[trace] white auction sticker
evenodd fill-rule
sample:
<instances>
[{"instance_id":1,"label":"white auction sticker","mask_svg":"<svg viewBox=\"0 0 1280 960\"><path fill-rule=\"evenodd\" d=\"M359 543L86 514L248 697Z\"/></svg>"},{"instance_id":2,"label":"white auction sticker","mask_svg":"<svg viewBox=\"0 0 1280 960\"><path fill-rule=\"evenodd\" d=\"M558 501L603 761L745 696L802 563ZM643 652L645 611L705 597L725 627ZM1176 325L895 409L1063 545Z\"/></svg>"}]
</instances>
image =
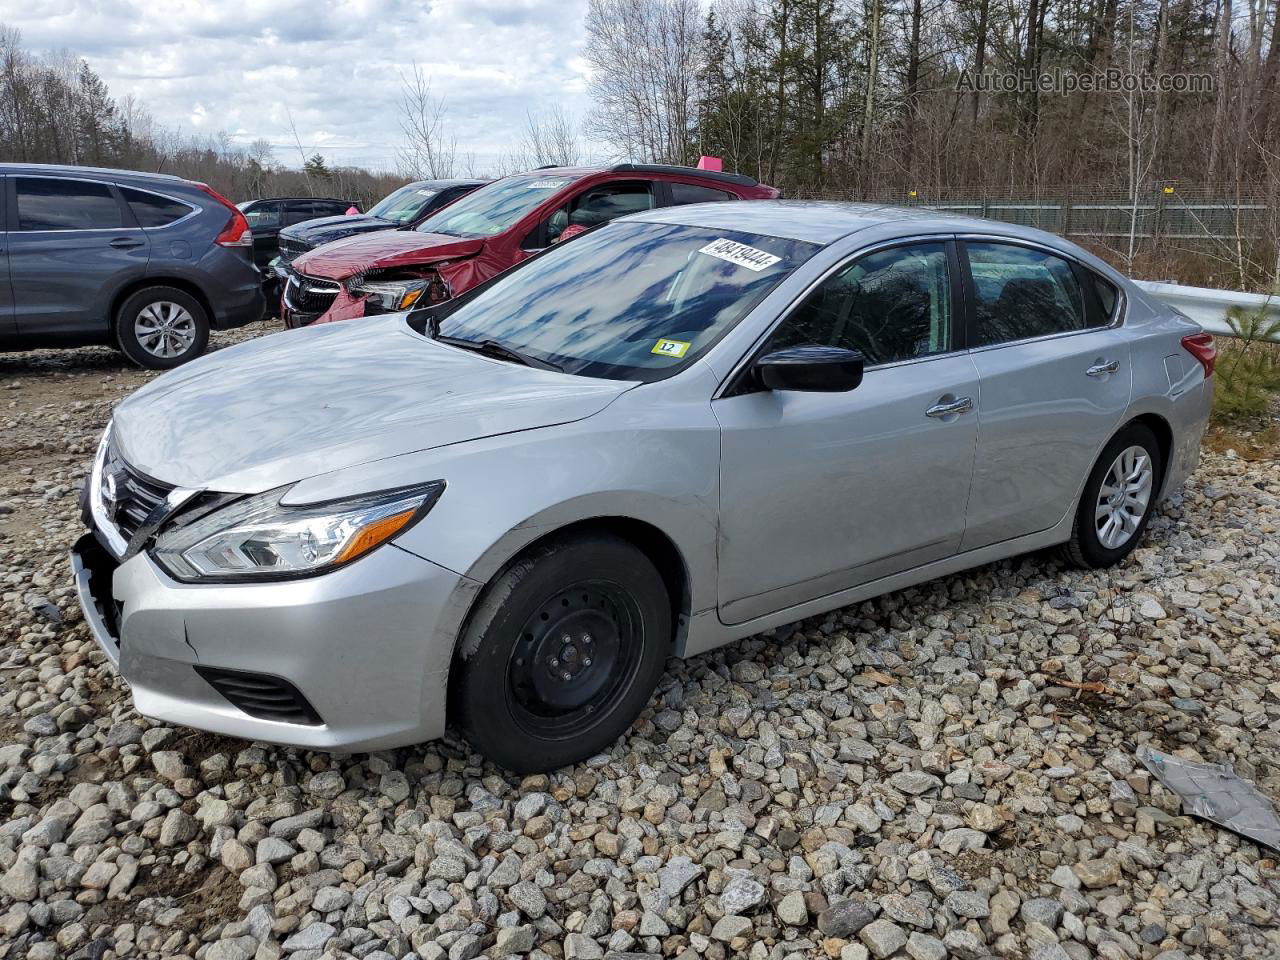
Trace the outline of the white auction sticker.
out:
<instances>
[{"instance_id":1,"label":"white auction sticker","mask_svg":"<svg viewBox=\"0 0 1280 960\"><path fill-rule=\"evenodd\" d=\"M758 272L779 262L781 258L753 247L723 238L719 238L707 244L699 252L734 264Z\"/></svg>"},{"instance_id":2,"label":"white auction sticker","mask_svg":"<svg viewBox=\"0 0 1280 960\"><path fill-rule=\"evenodd\" d=\"M567 179L543 179L534 181L529 184L529 189L556 189L567 185L570 181Z\"/></svg>"}]
</instances>

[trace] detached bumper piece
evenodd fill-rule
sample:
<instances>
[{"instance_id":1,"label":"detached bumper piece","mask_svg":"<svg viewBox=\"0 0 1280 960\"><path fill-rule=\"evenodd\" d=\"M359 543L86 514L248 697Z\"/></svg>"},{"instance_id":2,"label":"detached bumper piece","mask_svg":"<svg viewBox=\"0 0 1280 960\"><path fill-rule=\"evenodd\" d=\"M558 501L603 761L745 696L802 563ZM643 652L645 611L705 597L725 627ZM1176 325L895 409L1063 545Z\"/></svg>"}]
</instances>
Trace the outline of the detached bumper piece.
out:
<instances>
[{"instance_id":1,"label":"detached bumper piece","mask_svg":"<svg viewBox=\"0 0 1280 960\"><path fill-rule=\"evenodd\" d=\"M321 725L322 721L317 712L298 689L287 680L265 674L194 665L195 671L231 704L249 716L270 721L315 726Z\"/></svg>"},{"instance_id":2,"label":"detached bumper piece","mask_svg":"<svg viewBox=\"0 0 1280 960\"><path fill-rule=\"evenodd\" d=\"M91 633L112 664L118 668L120 657L120 605L112 598L111 585L117 562L102 546L92 534L84 534L72 548L71 562L78 599Z\"/></svg>"}]
</instances>

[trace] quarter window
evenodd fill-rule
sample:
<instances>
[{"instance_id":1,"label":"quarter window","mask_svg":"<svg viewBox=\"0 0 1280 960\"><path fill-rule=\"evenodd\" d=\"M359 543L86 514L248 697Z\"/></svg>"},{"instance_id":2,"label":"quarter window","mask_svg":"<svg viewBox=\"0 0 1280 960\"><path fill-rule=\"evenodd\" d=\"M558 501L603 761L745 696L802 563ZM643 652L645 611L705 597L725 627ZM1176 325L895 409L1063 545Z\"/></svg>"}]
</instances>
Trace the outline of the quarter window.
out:
<instances>
[{"instance_id":1,"label":"quarter window","mask_svg":"<svg viewBox=\"0 0 1280 960\"><path fill-rule=\"evenodd\" d=\"M974 317L973 346L991 345L1086 329L1088 324L1081 288L1071 264L1066 259L1035 249L999 243L969 243L967 249L974 290Z\"/></svg>"},{"instance_id":2,"label":"quarter window","mask_svg":"<svg viewBox=\"0 0 1280 960\"><path fill-rule=\"evenodd\" d=\"M944 353L951 349L951 324L952 310L945 244L927 243L893 248L864 256L827 279L786 318L769 342L768 351L810 344L816 344L860 351L870 366Z\"/></svg>"},{"instance_id":3,"label":"quarter window","mask_svg":"<svg viewBox=\"0 0 1280 960\"><path fill-rule=\"evenodd\" d=\"M193 208L182 202L160 195L123 186L120 189L140 227L161 227L173 222L189 214Z\"/></svg>"},{"instance_id":4,"label":"quarter window","mask_svg":"<svg viewBox=\"0 0 1280 960\"><path fill-rule=\"evenodd\" d=\"M1099 319L1102 324L1109 324L1113 318L1119 293L1116 288L1111 282L1096 274L1089 274L1096 294L1101 315Z\"/></svg>"},{"instance_id":5,"label":"quarter window","mask_svg":"<svg viewBox=\"0 0 1280 960\"><path fill-rule=\"evenodd\" d=\"M65 230L118 229L123 226L122 211L112 191L106 184L68 179L17 178L16 185L18 229L25 231L60 231Z\"/></svg>"}]
</instances>

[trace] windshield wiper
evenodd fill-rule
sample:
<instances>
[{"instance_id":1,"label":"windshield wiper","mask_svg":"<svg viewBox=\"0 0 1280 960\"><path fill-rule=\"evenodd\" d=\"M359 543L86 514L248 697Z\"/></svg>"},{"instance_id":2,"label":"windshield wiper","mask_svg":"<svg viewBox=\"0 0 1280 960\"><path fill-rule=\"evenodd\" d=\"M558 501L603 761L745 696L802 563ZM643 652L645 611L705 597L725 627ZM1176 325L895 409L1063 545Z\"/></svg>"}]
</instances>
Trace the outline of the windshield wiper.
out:
<instances>
[{"instance_id":1,"label":"windshield wiper","mask_svg":"<svg viewBox=\"0 0 1280 960\"><path fill-rule=\"evenodd\" d=\"M562 367L553 363L521 352L494 339L485 339L479 341L439 334L439 321L433 318L428 327L428 332L438 342L479 353L491 357L517 363L534 368L562 372Z\"/></svg>"}]
</instances>

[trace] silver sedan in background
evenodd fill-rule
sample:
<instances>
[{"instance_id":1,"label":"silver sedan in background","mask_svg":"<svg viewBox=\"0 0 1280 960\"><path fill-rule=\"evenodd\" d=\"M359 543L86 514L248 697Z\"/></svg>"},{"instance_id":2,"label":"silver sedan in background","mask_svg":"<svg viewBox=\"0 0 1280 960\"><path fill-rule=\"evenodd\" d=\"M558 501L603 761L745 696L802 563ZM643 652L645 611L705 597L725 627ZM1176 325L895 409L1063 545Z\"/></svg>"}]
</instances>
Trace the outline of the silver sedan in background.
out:
<instances>
[{"instance_id":1,"label":"silver sedan in background","mask_svg":"<svg viewBox=\"0 0 1280 960\"><path fill-rule=\"evenodd\" d=\"M1074 245L1039 231L913 209L764 201L664 208L616 221L543 253L459 299L425 310L280 334L221 351L159 378L121 404L103 438L83 504L90 530L72 556L81 603L100 644L131 686L137 710L152 717L246 738L349 752L434 739L454 723L486 757L514 771L548 770L607 750L645 706L669 656L691 656L753 633L982 563L1061 543L1073 562L1099 568L1120 562L1139 543L1155 505L1194 469L1210 408L1214 344L1201 330Z\"/></svg>"}]
</instances>

